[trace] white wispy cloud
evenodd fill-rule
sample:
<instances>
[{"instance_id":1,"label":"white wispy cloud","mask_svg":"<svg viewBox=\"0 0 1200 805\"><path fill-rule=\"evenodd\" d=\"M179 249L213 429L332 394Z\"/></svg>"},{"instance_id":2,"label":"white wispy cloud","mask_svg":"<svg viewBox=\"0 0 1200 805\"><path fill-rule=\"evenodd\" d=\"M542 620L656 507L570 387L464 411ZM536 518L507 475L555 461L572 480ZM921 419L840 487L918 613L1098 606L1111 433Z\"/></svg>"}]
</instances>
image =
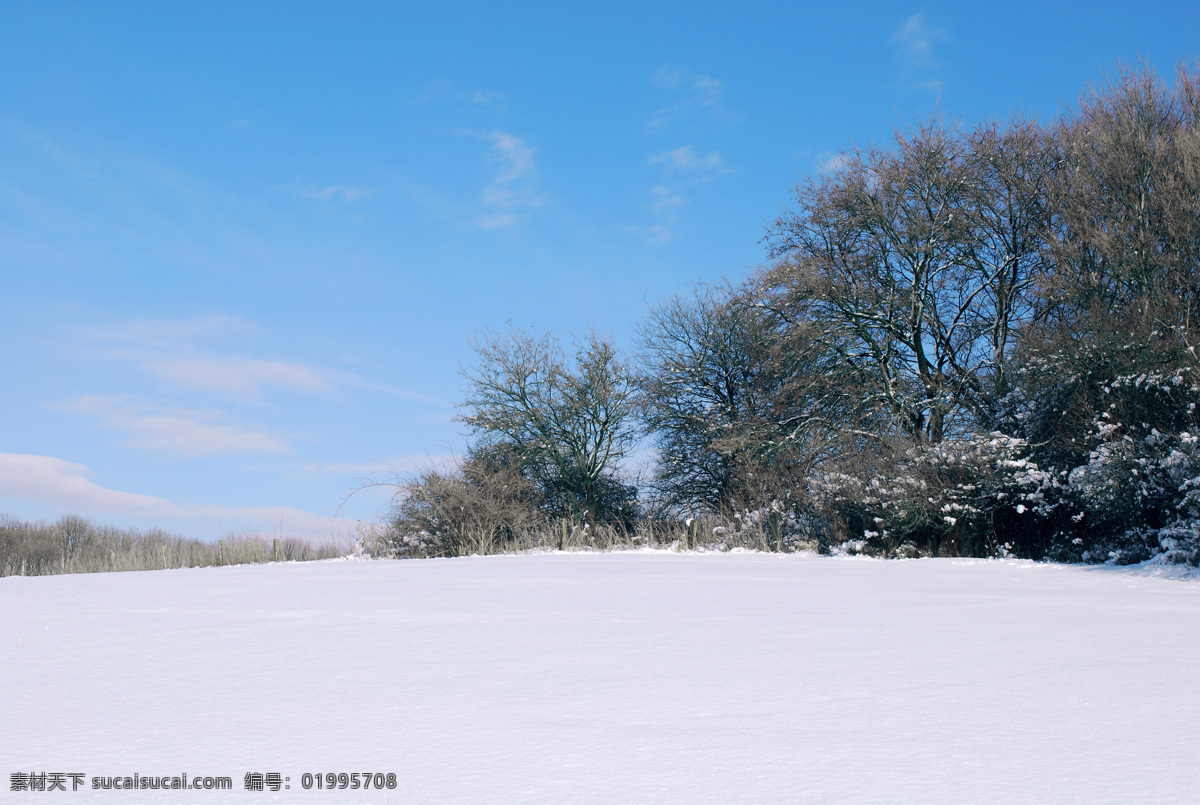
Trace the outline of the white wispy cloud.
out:
<instances>
[{"instance_id":1,"label":"white wispy cloud","mask_svg":"<svg viewBox=\"0 0 1200 805\"><path fill-rule=\"evenodd\" d=\"M657 185L651 189L652 196L656 198L651 208L656 214L665 215L671 215L679 208L687 204L686 198L680 193L674 191L664 185Z\"/></svg>"},{"instance_id":2,"label":"white wispy cloud","mask_svg":"<svg viewBox=\"0 0 1200 805\"><path fill-rule=\"evenodd\" d=\"M691 144L648 157L648 164L659 167L662 172L662 182L653 186L650 191L652 201L648 208L657 219L654 224L642 227L632 227L628 230L643 235L648 243L659 244L668 242L673 238L674 228L679 219L679 210L690 202L685 191L711 181L724 174L732 172L717 150L703 155Z\"/></svg>"},{"instance_id":3,"label":"white wispy cloud","mask_svg":"<svg viewBox=\"0 0 1200 805\"><path fill-rule=\"evenodd\" d=\"M140 349L177 349L180 345L201 342L222 341L234 339L244 340L262 332L259 326L243 318L226 315L208 315L185 319L139 318L112 323L102 326L84 327L79 330L80 340L103 344L106 349L129 347Z\"/></svg>"},{"instance_id":4,"label":"white wispy cloud","mask_svg":"<svg viewBox=\"0 0 1200 805\"><path fill-rule=\"evenodd\" d=\"M419 106L428 104L437 100L445 97L452 92L455 86L454 82L444 78L439 78L432 81L427 85L415 96L410 99L408 103Z\"/></svg>"},{"instance_id":5,"label":"white wispy cloud","mask_svg":"<svg viewBox=\"0 0 1200 805\"><path fill-rule=\"evenodd\" d=\"M692 173L699 173L711 177L728 171L719 152L713 151L706 155L701 156L692 145L686 145L671 151L649 157L649 163L661 165L679 172Z\"/></svg>"},{"instance_id":6,"label":"white wispy cloud","mask_svg":"<svg viewBox=\"0 0 1200 805\"><path fill-rule=\"evenodd\" d=\"M662 65L655 73L651 80L653 84L663 89L676 89L687 81L690 74L687 70L681 67L669 65Z\"/></svg>"},{"instance_id":7,"label":"white wispy cloud","mask_svg":"<svg viewBox=\"0 0 1200 805\"><path fill-rule=\"evenodd\" d=\"M478 88L474 89L464 87L457 82L442 77L431 82L419 93L408 102L417 106L429 106L438 102L449 103L467 111L478 112L503 112L507 102L507 94L501 91Z\"/></svg>"},{"instance_id":8,"label":"white wispy cloud","mask_svg":"<svg viewBox=\"0 0 1200 805\"><path fill-rule=\"evenodd\" d=\"M679 218L678 210L689 203L682 194L664 185L655 185L650 192L652 202L649 208L658 222L643 226L627 226L624 230L641 237L649 244L664 244L672 240L674 235L673 228Z\"/></svg>"},{"instance_id":9,"label":"white wispy cloud","mask_svg":"<svg viewBox=\"0 0 1200 805\"><path fill-rule=\"evenodd\" d=\"M946 39L948 34L943 30L930 27L924 23L923 14L919 13L911 16L901 25L893 35L893 40L902 59L910 66L924 68L936 66L933 54L934 45L937 41Z\"/></svg>"},{"instance_id":10,"label":"white wispy cloud","mask_svg":"<svg viewBox=\"0 0 1200 805\"><path fill-rule=\"evenodd\" d=\"M103 488L87 478L88 467L52 457L24 454L0 453L0 497L43 503L81 513L154 513L170 506L169 502L161 498Z\"/></svg>"},{"instance_id":11,"label":"white wispy cloud","mask_svg":"<svg viewBox=\"0 0 1200 805\"><path fill-rule=\"evenodd\" d=\"M940 66L935 55L935 47L938 43L951 40L948 31L927 25L922 14L918 13L908 17L893 34L892 40L902 67L904 81L909 88L920 89L940 93L944 87L944 81L928 73Z\"/></svg>"},{"instance_id":12,"label":"white wispy cloud","mask_svg":"<svg viewBox=\"0 0 1200 805\"><path fill-rule=\"evenodd\" d=\"M655 220L651 224L625 227L627 231L640 235L649 243L662 244L672 240L681 209L689 203L688 193L692 189L731 171L720 151L712 150L704 153L691 143L648 156L647 163L659 169L658 183L650 189L651 200L647 208ZM676 135L682 132L698 134L738 122L742 117L723 106L725 86L718 78L675 65L664 65L651 77L651 83L660 90L669 94L670 102L653 113L647 128L648 133L658 135Z\"/></svg>"},{"instance_id":13,"label":"white wispy cloud","mask_svg":"<svg viewBox=\"0 0 1200 805\"><path fill-rule=\"evenodd\" d=\"M0 453L0 498L32 502L47 505L75 514L206 520L220 523L225 529L268 530L311 536L352 533L353 523L347 519L322 516L289 506L242 507L205 504L178 503L159 497L122 491L101 486L88 478L89 467L56 457L28 454Z\"/></svg>"},{"instance_id":14,"label":"white wispy cloud","mask_svg":"<svg viewBox=\"0 0 1200 805\"><path fill-rule=\"evenodd\" d=\"M189 320L140 319L99 327L83 328L80 342L89 344L104 358L130 363L162 381L183 389L205 391L246 402L259 402L272 388L308 392L326 392L332 389L333 371L285 361L257 359L239 355L220 354L217 348L230 342L246 343L262 329L246 320L230 316L208 316Z\"/></svg>"},{"instance_id":15,"label":"white wispy cloud","mask_svg":"<svg viewBox=\"0 0 1200 805\"><path fill-rule=\"evenodd\" d=\"M108 341L137 343L143 346L166 346L184 341L192 341L198 338L242 338L256 334L263 329L246 319L236 316L224 316L214 314L188 319L152 319L144 318L132 319L98 328L85 328L82 335Z\"/></svg>"},{"instance_id":16,"label":"white wispy cloud","mask_svg":"<svg viewBox=\"0 0 1200 805\"><path fill-rule=\"evenodd\" d=\"M70 341L74 350L82 343L85 354L135 367L170 387L166 401L139 395L82 395L51 406L56 410L89 416L102 428L122 435L121 443L140 450L189 457L241 454L278 454L291 451L290 440L275 428L245 424L231 412L214 407L212 397L222 409L231 403L262 409L282 393L335 394L350 389L363 389L445 409L449 404L433 397L369 380L353 372L285 361L221 353L221 347L235 342L243 347L262 330L256 324L237 317L217 315L186 320L138 319L99 327L81 328ZM201 405L196 405L195 392L209 395Z\"/></svg>"},{"instance_id":17,"label":"white wispy cloud","mask_svg":"<svg viewBox=\"0 0 1200 805\"><path fill-rule=\"evenodd\" d=\"M674 222L674 218L669 221L664 223L650 225L633 230L644 236L647 243L658 244L663 244L669 242L673 236L673 232L671 226Z\"/></svg>"},{"instance_id":18,"label":"white wispy cloud","mask_svg":"<svg viewBox=\"0 0 1200 805\"><path fill-rule=\"evenodd\" d=\"M485 88L471 88L449 79L441 78L432 82L410 101L411 105L423 107L440 117L448 115L459 122L450 129L456 137L464 137L488 143L482 154L488 176L473 203L461 206L450 203L425 188L410 187L409 192L425 204L457 218L466 215L476 228L486 230L502 230L516 226L528 218L530 212L546 202L538 186L536 150L525 138L504 129L504 118L507 96L504 92Z\"/></svg>"},{"instance_id":19,"label":"white wispy cloud","mask_svg":"<svg viewBox=\"0 0 1200 805\"><path fill-rule=\"evenodd\" d=\"M472 105L483 107L491 107L495 109L502 110L506 102L506 95L502 92L487 90L480 90L479 89L466 92L466 97Z\"/></svg>"},{"instance_id":20,"label":"white wispy cloud","mask_svg":"<svg viewBox=\"0 0 1200 805\"><path fill-rule=\"evenodd\" d=\"M353 476L382 476L396 478L430 470L443 471L452 470L461 463L461 457L452 453L415 453L398 456L391 459L362 462L311 462L303 466L306 474L327 474Z\"/></svg>"},{"instance_id":21,"label":"white wispy cloud","mask_svg":"<svg viewBox=\"0 0 1200 805\"><path fill-rule=\"evenodd\" d=\"M190 457L198 457L238 453L261 453L274 454L286 452L290 446L280 438L263 432L250 430L225 422L227 416L221 412L178 409L162 409L130 396L84 395L52 406L58 410L93 416L105 428L121 432L130 437L126 444L146 451L174 453Z\"/></svg>"},{"instance_id":22,"label":"white wispy cloud","mask_svg":"<svg viewBox=\"0 0 1200 805\"><path fill-rule=\"evenodd\" d=\"M519 222L527 211L544 203L537 193L536 180L535 150L519 137L502 131L494 131L484 136L491 144L487 154L488 163L494 168L494 176L481 192L480 200L483 205L491 210L476 222L480 228L492 229L509 227Z\"/></svg>"},{"instance_id":23,"label":"white wispy cloud","mask_svg":"<svg viewBox=\"0 0 1200 805\"><path fill-rule=\"evenodd\" d=\"M207 392L242 403L261 404L272 390L312 393L329 393L346 387L361 388L431 405L446 406L445 401L423 394L366 379L353 372L274 359L253 358L242 354L222 354L222 348L237 343L243 347L262 332L262 327L236 316L212 315L185 320L138 319L97 327L81 327L71 344L87 344L90 354L133 365L161 381L179 389Z\"/></svg>"},{"instance_id":24,"label":"white wispy cloud","mask_svg":"<svg viewBox=\"0 0 1200 805\"><path fill-rule=\"evenodd\" d=\"M363 188L341 185L334 185L322 187L312 186L287 185L282 187L300 198L317 201L340 200L347 203L354 202L374 195L375 191L369 188Z\"/></svg>"},{"instance_id":25,"label":"white wispy cloud","mask_svg":"<svg viewBox=\"0 0 1200 805\"><path fill-rule=\"evenodd\" d=\"M141 363L142 367L158 378L183 388L220 392L240 398L260 397L266 388L274 387L303 391L327 391L331 389L329 382L310 367L279 361L256 360L237 357L214 358L167 358L148 360Z\"/></svg>"},{"instance_id":26,"label":"white wispy cloud","mask_svg":"<svg viewBox=\"0 0 1200 805\"><path fill-rule=\"evenodd\" d=\"M499 171L483 194L484 203L495 204L510 204L515 200L516 192L513 184L534 169L534 150L521 139L510 134L497 131L488 135L493 144L489 156L492 161L499 166Z\"/></svg>"},{"instance_id":27,"label":"white wispy cloud","mask_svg":"<svg viewBox=\"0 0 1200 805\"><path fill-rule=\"evenodd\" d=\"M502 213L498 214L486 215L477 220L476 226L481 229L504 229L514 226L522 220L522 216L516 213Z\"/></svg>"},{"instance_id":28,"label":"white wispy cloud","mask_svg":"<svg viewBox=\"0 0 1200 805\"><path fill-rule=\"evenodd\" d=\"M368 390L428 405L442 407L449 407L453 404L439 398L390 385L365 379L355 373L335 371L326 375L331 382L338 386L349 386Z\"/></svg>"},{"instance_id":29,"label":"white wispy cloud","mask_svg":"<svg viewBox=\"0 0 1200 805\"><path fill-rule=\"evenodd\" d=\"M650 131L661 131L680 123L705 124L727 124L739 121L741 116L729 110L723 105L724 85L719 79L703 74L698 74L680 66L664 65L652 77L653 85L672 94L672 101L654 112L649 123Z\"/></svg>"}]
</instances>

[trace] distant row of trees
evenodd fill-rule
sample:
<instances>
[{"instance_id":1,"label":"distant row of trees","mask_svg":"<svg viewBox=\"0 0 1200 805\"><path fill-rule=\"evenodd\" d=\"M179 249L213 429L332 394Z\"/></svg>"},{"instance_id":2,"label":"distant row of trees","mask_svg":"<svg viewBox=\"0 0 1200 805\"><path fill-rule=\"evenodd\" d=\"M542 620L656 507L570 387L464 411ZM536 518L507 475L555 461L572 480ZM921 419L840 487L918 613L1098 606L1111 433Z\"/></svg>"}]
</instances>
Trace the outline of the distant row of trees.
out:
<instances>
[{"instance_id":1,"label":"distant row of trees","mask_svg":"<svg viewBox=\"0 0 1200 805\"><path fill-rule=\"evenodd\" d=\"M343 550L333 545L314 546L304 540L295 538L265 538L253 533L227 535L216 543L176 536L159 530L142 531L99 525L79 516L67 515L52 523L23 521L0 513L0 577L182 568L281 561L306 561L332 558L343 554Z\"/></svg>"},{"instance_id":2,"label":"distant row of trees","mask_svg":"<svg viewBox=\"0 0 1200 805\"><path fill-rule=\"evenodd\" d=\"M848 150L831 170L796 186L791 208L766 231L768 265L740 283L696 289L649 311L634 355L624 358L610 340L591 333L569 357L555 339L514 330L478 340L462 419L476 439L462 467L450 473L428 473L403 489L394 514L396 539L418 533L440 541L486 530L490 541L560 519L635 528L644 520L776 512L790 542L884 554L964 554L1127 562L1156 557L1197 563L1200 543L1200 71L1182 66L1169 84L1146 67L1125 70L1083 95L1076 109L1049 123L1022 116L966 127L936 119L897 132L891 146ZM655 447L655 466L638 488L619 469L639 441Z\"/></svg>"}]
</instances>

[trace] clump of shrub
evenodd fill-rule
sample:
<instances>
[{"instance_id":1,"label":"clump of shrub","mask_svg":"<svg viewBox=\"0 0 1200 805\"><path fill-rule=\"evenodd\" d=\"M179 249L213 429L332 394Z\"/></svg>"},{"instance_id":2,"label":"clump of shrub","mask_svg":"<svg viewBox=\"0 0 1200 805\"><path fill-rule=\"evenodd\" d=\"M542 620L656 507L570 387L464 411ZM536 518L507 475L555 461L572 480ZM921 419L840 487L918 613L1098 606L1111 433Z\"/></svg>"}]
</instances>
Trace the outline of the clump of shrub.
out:
<instances>
[{"instance_id":1,"label":"clump of shrub","mask_svg":"<svg viewBox=\"0 0 1200 805\"><path fill-rule=\"evenodd\" d=\"M528 543L530 533L549 528L550 521L539 508L543 498L541 490L527 478L509 450L478 450L453 471L429 470L402 486L397 494L387 530L374 540L373 553L407 557L452 556L493 553Z\"/></svg>"},{"instance_id":2,"label":"clump of shrub","mask_svg":"<svg viewBox=\"0 0 1200 805\"><path fill-rule=\"evenodd\" d=\"M552 498L522 472L512 456L503 451L485 450L471 454L459 467L451 470L429 470L400 486L386 527L366 530L359 537L359 550L372 557L413 558L465 556L543 550L614 550L644 548L665 548L716 551L739 549L792 551L818 547L809 537L810 526L798 518L794 510L777 501L760 509L687 516L661 511L623 509L627 516L602 519L553 515Z\"/></svg>"},{"instance_id":3,"label":"clump of shrub","mask_svg":"<svg viewBox=\"0 0 1200 805\"><path fill-rule=\"evenodd\" d=\"M836 470L815 474L809 479L818 519L838 534L833 543L846 552L888 556L981 556L1036 555L1045 551L1036 538L1036 509L1048 475L1029 459L1029 447L1024 441L998 432L986 435L972 434L942 442L891 449L871 474Z\"/></svg>"},{"instance_id":4,"label":"clump of shrub","mask_svg":"<svg viewBox=\"0 0 1200 805\"><path fill-rule=\"evenodd\" d=\"M1200 387L1193 370L1182 367L1169 372L1146 372L1118 377L1100 386L1105 405L1094 418L1085 443L1090 449L1082 463L1058 472L1038 510L1053 524L1053 558L1069 561L1132 563L1153 559L1175 563L1197 564L1200 557Z\"/></svg>"}]
</instances>

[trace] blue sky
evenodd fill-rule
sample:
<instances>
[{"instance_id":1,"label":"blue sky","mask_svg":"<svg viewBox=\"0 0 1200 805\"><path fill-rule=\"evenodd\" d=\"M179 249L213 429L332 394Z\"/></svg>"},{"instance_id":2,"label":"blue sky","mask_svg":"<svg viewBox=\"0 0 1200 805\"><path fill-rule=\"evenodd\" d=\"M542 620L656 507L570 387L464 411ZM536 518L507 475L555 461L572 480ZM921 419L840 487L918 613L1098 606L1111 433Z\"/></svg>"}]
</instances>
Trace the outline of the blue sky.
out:
<instances>
[{"instance_id":1,"label":"blue sky","mask_svg":"<svg viewBox=\"0 0 1200 805\"><path fill-rule=\"evenodd\" d=\"M1200 55L1200 8L1194 4L730 3L483 4L287 3L56 3L0 3L0 511L35 520L74 511L116 525L157 526L205 538L247 530L325 535L377 516L387 503L387 486L345 498L355 487L436 462L465 446L455 415L471 333L511 322L563 334L595 327L628 346L645 309L694 283L744 275L763 259L762 235L798 179L819 170L850 144L886 143L895 124L937 112L967 123L1020 110L1050 118L1118 62L1146 58L1165 74Z\"/></svg>"}]
</instances>

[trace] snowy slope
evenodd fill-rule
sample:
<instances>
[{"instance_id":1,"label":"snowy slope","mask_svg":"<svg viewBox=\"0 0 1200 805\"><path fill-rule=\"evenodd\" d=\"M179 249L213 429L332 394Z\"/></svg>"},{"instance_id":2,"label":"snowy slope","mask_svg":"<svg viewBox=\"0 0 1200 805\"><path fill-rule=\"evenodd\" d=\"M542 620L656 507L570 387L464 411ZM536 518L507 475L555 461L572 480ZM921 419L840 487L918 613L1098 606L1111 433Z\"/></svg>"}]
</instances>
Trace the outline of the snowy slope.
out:
<instances>
[{"instance_id":1,"label":"snowy slope","mask_svg":"<svg viewBox=\"0 0 1200 805\"><path fill-rule=\"evenodd\" d=\"M34 796L67 802L681 802L1200 802L1200 584L1108 569L949 560L881 561L769 555L640 553L565 554L396 562L334 562L0 580L0 755L5 801L29 801L30 794L9 792L12 771L81 771L88 775L228 775L235 791L83 791ZM304 791L302 772L395 771L400 784L394 791ZM290 791L254 793L242 790L245 772L256 770L290 776Z\"/></svg>"}]
</instances>

